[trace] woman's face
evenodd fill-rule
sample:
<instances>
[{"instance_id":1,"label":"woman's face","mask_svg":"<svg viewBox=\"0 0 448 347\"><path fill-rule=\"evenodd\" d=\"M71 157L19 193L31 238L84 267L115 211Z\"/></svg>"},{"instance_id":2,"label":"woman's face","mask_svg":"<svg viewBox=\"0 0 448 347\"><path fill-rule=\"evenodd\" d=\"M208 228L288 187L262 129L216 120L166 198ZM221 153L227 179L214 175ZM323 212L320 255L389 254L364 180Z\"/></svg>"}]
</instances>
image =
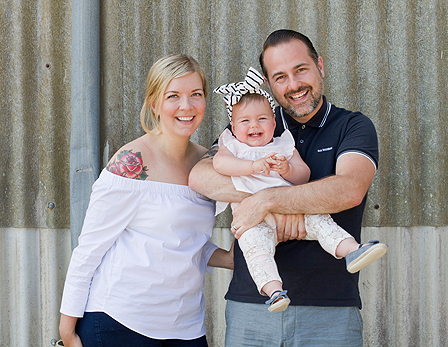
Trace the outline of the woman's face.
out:
<instances>
[{"instance_id":1,"label":"woman's face","mask_svg":"<svg viewBox=\"0 0 448 347\"><path fill-rule=\"evenodd\" d=\"M196 72L172 80L167 87L163 95L161 103L156 114L160 114L159 130L163 133L174 133L183 136L191 136L200 124L203 118L205 110L205 99L201 76Z\"/></svg>"}]
</instances>

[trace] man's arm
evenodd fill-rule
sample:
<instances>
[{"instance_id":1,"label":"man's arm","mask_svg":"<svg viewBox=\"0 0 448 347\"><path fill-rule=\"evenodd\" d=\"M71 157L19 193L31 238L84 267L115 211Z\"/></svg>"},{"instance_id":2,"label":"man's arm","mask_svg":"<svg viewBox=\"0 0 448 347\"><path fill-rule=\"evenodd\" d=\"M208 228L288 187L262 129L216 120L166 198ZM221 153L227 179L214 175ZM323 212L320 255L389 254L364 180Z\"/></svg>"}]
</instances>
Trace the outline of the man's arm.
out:
<instances>
[{"instance_id":1,"label":"man's arm","mask_svg":"<svg viewBox=\"0 0 448 347\"><path fill-rule=\"evenodd\" d=\"M190 173L189 178L189 184L190 188L203 195L213 200L225 202L241 202L246 197L251 194L240 192L235 189L231 179L231 177L222 175L216 172L213 167L213 158L219 148L216 146L211 148L193 168Z\"/></svg>"},{"instance_id":2,"label":"man's arm","mask_svg":"<svg viewBox=\"0 0 448 347\"><path fill-rule=\"evenodd\" d=\"M189 178L189 184L190 188L216 201L231 202L240 202L245 198L251 196L250 194L238 191L235 189L230 177L218 174L213 167L213 158L218 150L217 146L209 150L193 168L190 173ZM303 216L293 215L283 215L274 213L277 223L278 240L279 242L291 239L302 239L306 234L303 220Z\"/></svg>"},{"instance_id":3,"label":"man's arm","mask_svg":"<svg viewBox=\"0 0 448 347\"><path fill-rule=\"evenodd\" d=\"M287 214L312 214L335 213L355 207L361 203L372 181L375 171L375 166L369 159L362 155L355 153L349 153L340 157L337 162L335 175L316 181L297 186L274 188L263 190L243 200L234 212L232 226L237 227L236 237L240 236L243 232L261 222L269 212Z\"/></svg>"}]
</instances>

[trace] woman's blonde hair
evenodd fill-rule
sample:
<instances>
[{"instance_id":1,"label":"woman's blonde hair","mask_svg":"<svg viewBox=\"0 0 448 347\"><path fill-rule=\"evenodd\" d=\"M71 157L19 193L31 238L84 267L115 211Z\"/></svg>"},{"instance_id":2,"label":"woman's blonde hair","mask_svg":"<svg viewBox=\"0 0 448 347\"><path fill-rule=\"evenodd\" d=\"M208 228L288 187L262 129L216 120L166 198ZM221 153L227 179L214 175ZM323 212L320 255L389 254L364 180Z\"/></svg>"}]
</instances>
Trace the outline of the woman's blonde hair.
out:
<instances>
[{"instance_id":1,"label":"woman's blonde hair","mask_svg":"<svg viewBox=\"0 0 448 347\"><path fill-rule=\"evenodd\" d=\"M182 77L191 73L199 73L202 81L202 85L205 98L207 95L207 85L204 71L202 69L196 60L190 56L182 54L176 54L163 57L156 62L151 68L147 77L146 84L146 94L140 117L141 124L145 132L156 132L159 124L159 116L155 112L160 105L165 91L171 81L176 78Z\"/></svg>"}]
</instances>

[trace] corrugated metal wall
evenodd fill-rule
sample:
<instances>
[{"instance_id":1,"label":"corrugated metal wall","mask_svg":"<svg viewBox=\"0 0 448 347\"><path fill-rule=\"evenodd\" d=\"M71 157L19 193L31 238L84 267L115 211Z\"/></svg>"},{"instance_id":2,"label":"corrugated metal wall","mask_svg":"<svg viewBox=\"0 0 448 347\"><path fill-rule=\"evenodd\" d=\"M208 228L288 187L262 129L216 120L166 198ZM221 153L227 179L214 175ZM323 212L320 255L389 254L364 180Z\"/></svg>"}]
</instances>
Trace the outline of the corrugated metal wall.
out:
<instances>
[{"instance_id":1,"label":"corrugated metal wall","mask_svg":"<svg viewBox=\"0 0 448 347\"><path fill-rule=\"evenodd\" d=\"M447 127L448 123L448 2L440 0L350 1L236 0L146 1L101 1L101 140L102 166L120 146L142 134L138 120L143 98L146 74L154 61L168 53L183 52L195 56L204 68L211 88L227 82L240 80L250 65L259 68L257 58L263 41L272 30L286 28L300 30L311 38L324 61L326 96L336 105L365 113L376 124L380 145L380 166L370 191L363 232L364 241L377 236L390 245L389 252L384 259L362 271L360 285L364 306L365 346L447 346L447 279L448 214L446 209L448 149ZM58 338L58 310L64 278L70 255L69 189L71 102L71 1L43 0L34 1L0 0L0 150L3 163L0 176L0 346L50 346L51 339ZM216 269L207 279L207 323L210 346L223 346L223 297L231 272ZM193 140L208 147L227 122L221 97L212 95L207 98L207 115ZM221 245L230 244L229 215L219 218L214 238Z\"/></svg>"}]
</instances>

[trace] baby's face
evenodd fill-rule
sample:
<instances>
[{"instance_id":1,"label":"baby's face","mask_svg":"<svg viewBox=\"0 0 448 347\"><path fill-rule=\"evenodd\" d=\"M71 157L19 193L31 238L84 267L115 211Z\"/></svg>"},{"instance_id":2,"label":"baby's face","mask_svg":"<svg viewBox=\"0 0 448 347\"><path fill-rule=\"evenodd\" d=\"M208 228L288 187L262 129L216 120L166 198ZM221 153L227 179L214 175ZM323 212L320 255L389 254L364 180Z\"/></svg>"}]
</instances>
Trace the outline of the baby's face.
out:
<instances>
[{"instance_id":1,"label":"baby's face","mask_svg":"<svg viewBox=\"0 0 448 347\"><path fill-rule=\"evenodd\" d=\"M242 104L240 103L233 105L232 110L232 121L231 121L233 134L241 142L253 147L263 146L272 141L275 128L275 118L273 112L267 99L263 98L263 100L252 100Z\"/></svg>"}]
</instances>

